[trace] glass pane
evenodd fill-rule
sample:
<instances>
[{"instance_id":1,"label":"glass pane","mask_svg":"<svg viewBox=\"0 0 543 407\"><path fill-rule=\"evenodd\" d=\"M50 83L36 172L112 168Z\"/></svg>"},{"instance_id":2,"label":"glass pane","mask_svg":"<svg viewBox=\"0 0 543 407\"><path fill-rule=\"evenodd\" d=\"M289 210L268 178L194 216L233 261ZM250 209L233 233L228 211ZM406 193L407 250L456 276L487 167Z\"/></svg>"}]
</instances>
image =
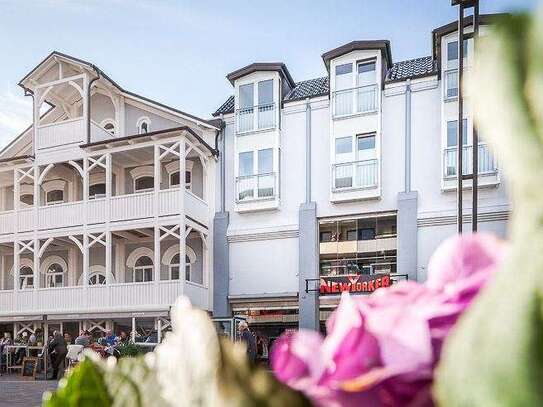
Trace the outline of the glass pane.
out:
<instances>
[{"instance_id":1,"label":"glass pane","mask_svg":"<svg viewBox=\"0 0 543 407\"><path fill-rule=\"evenodd\" d=\"M179 280L179 266L171 266L170 270L171 274L171 279L174 280Z\"/></svg>"},{"instance_id":2,"label":"glass pane","mask_svg":"<svg viewBox=\"0 0 543 407\"><path fill-rule=\"evenodd\" d=\"M337 90L353 88L352 77L352 64L344 64L336 66L336 81L335 85Z\"/></svg>"},{"instance_id":3,"label":"glass pane","mask_svg":"<svg viewBox=\"0 0 543 407\"><path fill-rule=\"evenodd\" d=\"M376 136L373 135L369 136L361 136L357 138L358 145L357 147L359 151L366 150L374 149L375 147L375 137Z\"/></svg>"},{"instance_id":4,"label":"glass pane","mask_svg":"<svg viewBox=\"0 0 543 407\"><path fill-rule=\"evenodd\" d=\"M457 97L458 95L458 72L448 72L447 75L447 84L446 97L448 98Z\"/></svg>"},{"instance_id":5,"label":"glass pane","mask_svg":"<svg viewBox=\"0 0 543 407\"><path fill-rule=\"evenodd\" d=\"M336 155L343 154L347 154L352 152L352 138L350 137L345 137L341 138L337 138L335 142L335 149Z\"/></svg>"},{"instance_id":6,"label":"glass pane","mask_svg":"<svg viewBox=\"0 0 543 407\"><path fill-rule=\"evenodd\" d=\"M20 201L25 204L30 206L33 205L33 195L31 194L25 194L20 197Z\"/></svg>"},{"instance_id":7,"label":"glass pane","mask_svg":"<svg viewBox=\"0 0 543 407\"><path fill-rule=\"evenodd\" d=\"M447 147L455 147L457 144L456 137L457 139L457 121L448 121L447 124ZM463 145L467 145L468 131L467 123L467 119L464 119L463 122Z\"/></svg>"},{"instance_id":8,"label":"glass pane","mask_svg":"<svg viewBox=\"0 0 543 407\"><path fill-rule=\"evenodd\" d=\"M258 150L258 174L267 174L273 172L273 150L271 149Z\"/></svg>"},{"instance_id":9,"label":"glass pane","mask_svg":"<svg viewBox=\"0 0 543 407\"><path fill-rule=\"evenodd\" d=\"M143 256L139 258L138 259L135 264L136 267L148 266L152 266L153 265L153 261L148 257L147 256Z\"/></svg>"},{"instance_id":10,"label":"glass pane","mask_svg":"<svg viewBox=\"0 0 543 407\"><path fill-rule=\"evenodd\" d=\"M142 269L138 269L134 271L134 281L137 282L142 282L143 280L143 271Z\"/></svg>"},{"instance_id":11,"label":"glass pane","mask_svg":"<svg viewBox=\"0 0 543 407\"><path fill-rule=\"evenodd\" d=\"M246 176L253 175L253 152L251 151L249 152L244 152L239 154L239 176Z\"/></svg>"},{"instance_id":12,"label":"glass pane","mask_svg":"<svg viewBox=\"0 0 543 407\"><path fill-rule=\"evenodd\" d=\"M262 81L258 83L258 104L260 105L273 103L273 80L265 80L267 81Z\"/></svg>"},{"instance_id":13,"label":"glass pane","mask_svg":"<svg viewBox=\"0 0 543 407\"><path fill-rule=\"evenodd\" d=\"M180 178L179 171L175 172L170 175L170 185L173 186L178 186L180 182Z\"/></svg>"},{"instance_id":14,"label":"glass pane","mask_svg":"<svg viewBox=\"0 0 543 407\"><path fill-rule=\"evenodd\" d=\"M145 269L144 270L144 281L152 281L152 275L153 269L151 268L147 268Z\"/></svg>"},{"instance_id":15,"label":"glass pane","mask_svg":"<svg viewBox=\"0 0 543 407\"><path fill-rule=\"evenodd\" d=\"M450 61L458 59L458 42L456 41L452 41L447 44L447 60Z\"/></svg>"},{"instance_id":16,"label":"glass pane","mask_svg":"<svg viewBox=\"0 0 543 407\"><path fill-rule=\"evenodd\" d=\"M47 202L62 202L63 200L63 191L61 190L56 190L48 192L46 198L47 198Z\"/></svg>"},{"instance_id":17,"label":"glass pane","mask_svg":"<svg viewBox=\"0 0 543 407\"><path fill-rule=\"evenodd\" d=\"M91 185L89 188L89 195L90 197L97 196L105 196L106 192L106 185L104 184L94 184L96 185Z\"/></svg>"},{"instance_id":18,"label":"glass pane","mask_svg":"<svg viewBox=\"0 0 543 407\"><path fill-rule=\"evenodd\" d=\"M370 62L368 63L362 63L358 65L358 86L365 86L370 85L376 83L376 77L375 72L376 66L375 62Z\"/></svg>"},{"instance_id":19,"label":"glass pane","mask_svg":"<svg viewBox=\"0 0 543 407\"><path fill-rule=\"evenodd\" d=\"M135 182L135 188L138 192L138 190L142 190L153 189L154 187L154 181L153 177L146 176L148 177L144 177L138 178Z\"/></svg>"},{"instance_id":20,"label":"glass pane","mask_svg":"<svg viewBox=\"0 0 543 407\"><path fill-rule=\"evenodd\" d=\"M241 108L245 108L254 106L253 84L251 83L252 84L247 84L239 86L239 107Z\"/></svg>"}]
</instances>

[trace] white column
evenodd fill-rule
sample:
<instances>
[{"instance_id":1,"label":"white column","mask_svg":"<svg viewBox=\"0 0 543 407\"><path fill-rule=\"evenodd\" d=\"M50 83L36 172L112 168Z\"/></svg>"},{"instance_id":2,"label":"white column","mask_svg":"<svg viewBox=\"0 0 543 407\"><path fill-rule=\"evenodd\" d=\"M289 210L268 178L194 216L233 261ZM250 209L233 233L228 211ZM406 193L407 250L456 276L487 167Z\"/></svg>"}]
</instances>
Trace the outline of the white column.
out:
<instances>
[{"instance_id":1,"label":"white column","mask_svg":"<svg viewBox=\"0 0 543 407\"><path fill-rule=\"evenodd\" d=\"M160 230L158 225L155 225L154 230L154 281L156 286L160 280L161 261L160 244Z\"/></svg>"},{"instance_id":2,"label":"white column","mask_svg":"<svg viewBox=\"0 0 543 407\"><path fill-rule=\"evenodd\" d=\"M34 241L34 247L33 260L34 264L33 273L33 280L34 282L33 287L35 290L39 288L40 288L40 283L39 279L40 275L39 273L40 267L40 258L39 254L40 248L40 241L37 237Z\"/></svg>"},{"instance_id":3,"label":"white column","mask_svg":"<svg viewBox=\"0 0 543 407\"><path fill-rule=\"evenodd\" d=\"M159 205L158 201L159 199L160 183L161 173L160 154L160 150L159 145L154 145L154 215L155 219L154 234L154 277L155 285L157 285L160 280L160 271L161 267L160 260L160 231L158 223L159 215Z\"/></svg>"},{"instance_id":4,"label":"white column","mask_svg":"<svg viewBox=\"0 0 543 407\"><path fill-rule=\"evenodd\" d=\"M14 172L14 211L18 211L20 206L20 190L19 173L20 169L15 169Z\"/></svg>"},{"instance_id":5,"label":"white column","mask_svg":"<svg viewBox=\"0 0 543 407\"><path fill-rule=\"evenodd\" d=\"M20 261L19 244L18 240L15 240L14 245L14 256L13 273L13 277L14 281L13 282L14 290L17 291L19 290L19 277Z\"/></svg>"},{"instance_id":6,"label":"white column","mask_svg":"<svg viewBox=\"0 0 543 407\"><path fill-rule=\"evenodd\" d=\"M106 229L105 234L106 245L105 248L106 251L105 256L106 280L106 284L109 285L113 282L112 281L111 276L113 275L112 264L112 236L110 231Z\"/></svg>"},{"instance_id":7,"label":"white column","mask_svg":"<svg viewBox=\"0 0 543 407\"><path fill-rule=\"evenodd\" d=\"M180 257L180 280L182 289L180 293L184 293L185 277L185 267L186 249L185 226L185 195L186 191L185 186L186 156L186 148L185 137L183 134L179 147L179 159L180 189L179 187L180 195L180 200L179 204L180 216L179 222L180 222L179 234L180 238L180 251L179 249Z\"/></svg>"},{"instance_id":8,"label":"white column","mask_svg":"<svg viewBox=\"0 0 543 407\"><path fill-rule=\"evenodd\" d=\"M88 234L85 232L83 235L83 284L86 288L88 286L89 282L89 241Z\"/></svg>"},{"instance_id":9,"label":"white column","mask_svg":"<svg viewBox=\"0 0 543 407\"><path fill-rule=\"evenodd\" d=\"M132 317L132 323L131 338L132 343L136 342L135 341L136 331L136 318L134 317Z\"/></svg>"}]
</instances>

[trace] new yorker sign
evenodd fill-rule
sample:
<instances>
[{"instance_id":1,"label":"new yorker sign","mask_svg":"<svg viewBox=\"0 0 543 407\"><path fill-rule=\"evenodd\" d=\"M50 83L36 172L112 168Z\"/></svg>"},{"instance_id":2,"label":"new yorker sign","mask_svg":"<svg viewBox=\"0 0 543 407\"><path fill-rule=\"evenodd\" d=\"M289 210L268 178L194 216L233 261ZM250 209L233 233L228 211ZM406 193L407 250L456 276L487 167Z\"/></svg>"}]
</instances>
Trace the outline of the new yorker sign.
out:
<instances>
[{"instance_id":1,"label":"new yorker sign","mask_svg":"<svg viewBox=\"0 0 543 407\"><path fill-rule=\"evenodd\" d=\"M377 274L373 275L355 275L333 276L320 277L320 287L319 291L321 295L341 294L344 290L352 293L370 293L381 287L387 287L391 285L390 274Z\"/></svg>"}]
</instances>

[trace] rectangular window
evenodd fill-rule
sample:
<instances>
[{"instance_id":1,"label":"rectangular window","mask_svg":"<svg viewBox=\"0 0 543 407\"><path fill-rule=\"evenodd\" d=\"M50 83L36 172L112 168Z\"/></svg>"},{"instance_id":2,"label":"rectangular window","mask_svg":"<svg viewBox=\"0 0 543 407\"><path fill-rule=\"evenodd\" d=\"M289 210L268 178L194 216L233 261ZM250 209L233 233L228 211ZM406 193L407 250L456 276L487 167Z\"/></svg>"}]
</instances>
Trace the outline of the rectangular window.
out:
<instances>
[{"instance_id":1,"label":"rectangular window","mask_svg":"<svg viewBox=\"0 0 543 407\"><path fill-rule=\"evenodd\" d=\"M253 175L254 171L253 160L253 153L254 152L251 151L247 152L239 153L239 172L238 174L240 177Z\"/></svg>"},{"instance_id":2,"label":"rectangular window","mask_svg":"<svg viewBox=\"0 0 543 407\"><path fill-rule=\"evenodd\" d=\"M447 121L447 147L455 147L457 144L457 121ZM464 119L463 122L462 137L463 141L463 145L467 145L467 141L468 137L467 136L468 128L467 123L467 119Z\"/></svg>"},{"instance_id":3,"label":"rectangular window","mask_svg":"<svg viewBox=\"0 0 543 407\"><path fill-rule=\"evenodd\" d=\"M335 139L335 152L336 156L344 154L348 154L352 153L352 138L350 137L344 137L340 138Z\"/></svg>"},{"instance_id":4,"label":"rectangular window","mask_svg":"<svg viewBox=\"0 0 543 407\"><path fill-rule=\"evenodd\" d=\"M273 149L258 150L258 174L268 174L273 172Z\"/></svg>"},{"instance_id":5,"label":"rectangular window","mask_svg":"<svg viewBox=\"0 0 543 407\"><path fill-rule=\"evenodd\" d=\"M353 70L352 64L344 64L336 66L335 70L336 78L336 82L335 84L336 90L348 89L353 87L352 76L352 68Z\"/></svg>"},{"instance_id":6,"label":"rectangular window","mask_svg":"<svg viewBox=\"0 0 543 407\"><path fill-rule=\"evenodd\" d=\"M458 96L458 72L456 71L446 72L446 98L453 98Z\"/></svg>"},{"instance_id":7,"label":"rectangular window","mask_svg":"<svg viewBox=\"0 0 543 407\"><path fill-rule=\"evenodd\" d=\"M362 136L358 136L357 139L357 149L360 153L360 151L371 150L375 149L375 135L364 135Z\"/></svg>"},{"instance_id":8,"label":"rectangular window","mask_svg":"<svg viewBox=\"0 0 543 407\"><path fill-rule=\"evenodd\" d=\"M332 241L332 232L328 231L321 231L320 234L320 242L328 242Z\"/></svg>"},{"instance_id":9,"label":"rectangular window","mask_svg":"<svg viewBox=\"0 0 543 407\"><path fill-rule=\"evenodd\" d=\"M368 62L359 63L357 68L358 70L358 86L364 86L371 85L376 83L376 61L372 61Z\"/></svg>"},{"instance_id":10,"label":"rectangular window","mask_svg":"<svg viewBox=\"0 0 543 407\"><path fill-rule=\"evenodd\" d=\"M458 41L452 41L448 43L447 44L447 60L449 61L453 61L458 59ZM468 40L464 40L463 47L463 54L464 58L467 58L468 54Z\"/></svg>"},{"instance_id":11,"label":"rectangular window","mask_svg":"<svg viewBox=\"0 0 543 407\"><path fill-rule=\"evenodd\" d=\"M247 108L254 106L254 101L253 84L251 83L239 86L239 105L240 109Z\"/></svg>"},{"instance_id":12,"label":"rectangular window","mask_svg":"<svg viewBox=\"0 0 543 407\"><path fill-rule=\"evenodd\" d=\"M271 104L273 103L273 80L264 80L266 81L262 81L258 82L258 104L260 105Z\"/></svg>"}]
</instances>

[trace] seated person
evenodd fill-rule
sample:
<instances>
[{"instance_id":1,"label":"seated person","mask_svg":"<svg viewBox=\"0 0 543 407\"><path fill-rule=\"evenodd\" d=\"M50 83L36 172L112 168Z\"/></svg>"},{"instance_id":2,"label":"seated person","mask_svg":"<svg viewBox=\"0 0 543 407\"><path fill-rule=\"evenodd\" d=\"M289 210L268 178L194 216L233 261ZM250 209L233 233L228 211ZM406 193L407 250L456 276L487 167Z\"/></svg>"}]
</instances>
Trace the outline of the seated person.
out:
<instances>
[{"instance_id":1,"label":"seated person","mask_svg":"<svg viewBox=\"0 0 543 407\"><path fill-rule=\"evenodd\" d=\"M115 346L117 342L117 338L116 337L112 332L112 330L108 329L105 332L104 341L106 346Z\"/></svg>"},{"instance_id":2,"label":"seated person","mask_svg":"<svg viewBox=\"0 0 543 407\"><path fill-rule=\"evenodd\" d=\"M121 330L120 335L117 339L118 339L119 344L125 344L129 342L130 338L126 332Z\"/></svg>"},{"instance_id":3,"label":"seated person","mask_svg":"<svg viewBox=\"0 0 543 407\"><path fill-rule=\"evenodd\" d=\"M86 330L82 330L79 335L75 340L74 344L76 345L80 345L84 347L88 347L90 344L90 333Z\"/></svg>"},{"instance_id":4,"label":"seated person","mask_svg":"<svg viewBox=\"0 0 543 407\"><path fill-rule=\"evenodd\" d=\"M28 332L24 331L17 339L16 341L16 345L22 345L21 347L17 348L15 353L14 364L16 365L20 365L26 355L26 346L28 343Z\"/></svg>"}]
</instances>

